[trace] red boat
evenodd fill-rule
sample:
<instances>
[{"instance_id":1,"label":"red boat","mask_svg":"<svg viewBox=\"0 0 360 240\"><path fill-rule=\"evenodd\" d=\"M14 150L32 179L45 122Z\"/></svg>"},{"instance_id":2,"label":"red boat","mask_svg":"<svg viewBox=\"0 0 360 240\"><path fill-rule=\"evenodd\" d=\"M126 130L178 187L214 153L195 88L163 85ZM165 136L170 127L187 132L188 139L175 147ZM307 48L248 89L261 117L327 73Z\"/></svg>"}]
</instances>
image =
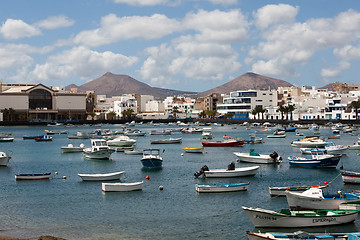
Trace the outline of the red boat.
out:
<instances>
[{"instance_id":1,"label":"red boat","mask_svg":"<svg viewBox=\"0 0 360 240\"><path fill-rule=\"evenodd\" d=\"M202 144L203 146L210 147L227 147L236 146L240 146L244 144L245 140L240 140L234 139L228 136L224 136L224 141L217 141L213 142L203 141Z\"/></svg>"}]
</instances>

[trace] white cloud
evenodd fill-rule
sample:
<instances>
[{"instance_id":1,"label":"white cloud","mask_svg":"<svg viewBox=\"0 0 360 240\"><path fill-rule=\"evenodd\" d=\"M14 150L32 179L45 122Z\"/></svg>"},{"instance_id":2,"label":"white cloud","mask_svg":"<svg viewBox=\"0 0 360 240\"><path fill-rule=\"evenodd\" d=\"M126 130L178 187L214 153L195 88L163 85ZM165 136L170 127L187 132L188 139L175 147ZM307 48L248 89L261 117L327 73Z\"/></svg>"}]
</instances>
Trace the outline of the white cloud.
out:
<instances>
[{"instance_id":1,"label":"white cloud","mask_svg":"<svg viewBox=\"0 0 360 240\"><path fill-rule=\"evenodd\" d=\"M79 44L83 44L87 46L98 46L115 42L121 40L126 40L135 38L152 39L156 39L161 38L176 31L180 28L179 22L175 20L167 18L165 15L159 14L155 14L149 17L136 16L119 18L114 14L110 14L102 18L100 28L92 30L80 32L74 39L75 43Z\"/></svg>"},{"instance_id":2,"label":"white cloud","mask_svg":"<svg viewBox=\"0 0 360 240\"><path fill-rule=\"evenodd\" d=\"M358 46L347 45L341 48L335 48L334 51L335 56L337 56L337 57L347 61L351 60L355 60L360 59L360 45Z\"/></svg>"},{"instance_id":3,"label":"white cloud","mask_svg":"<svg viewBox=\"0 0 360 240\"><path fill-rule=\"evenodd\" d=\"M351 65L347 62L339 62L336 67L330 68L323 68L321 71L321 76L325 78L331 78L338 77L342 71L349 69Z\"/></svg>"},{"instance_id":4,"label":"white cloud","mask_svg":"<svg viewBox=\"0 0 360 240\"><path fill-rule=\"evenodd\" d=\"M70 77L71 76L76 76L84 79L99 75L109 71L116 72L116 71L126 69L134 64L139 60L135 57L128 57L120 54L116 54L108 51L102 52L93 51L85 47L74 47L73 49L64 51L59 54L48 58L45 64L37 64L31 73L30 78L37 81L37 82L42 81L44 82L49 81L62 80Z\"/></svg>"},{"instance_id":5,"label":"white cloud","mask_svg":"<svg viewBox=\"0 0 360 240\"><path fill-rule=\"evenodd\" d=\"M0 33L4 36L3 37L10 40L36 36L41 34L41 31L35 27L32 26L28 24L21 20L11 19L7 19L5 23L3 23L0 29Z\"/></svg>"},{"instance_id":6,"label":"white cloud","mask_svg":"<svg viewBox=\"0 0 360 240\"><path fill-rule=\"evenodd\" d=\"M61 15L59 16L53 16L41 21L37 22L38 23L34 24L41 28L46 29L55 29L63 27L67 27L72 25L76 22L75 21L65 16Z\"/></svg>"},{"instance_id":7,"label":"white cloud","mask_svg":"<svg viewBox=\"0 0 360 240\"><path fill-rule=\"evenodd\" d=\"M260 8L254 13L253 13L255 21L256 26L263 29L266 28L271 25L276 24L284 24L293 23L298 13L299 7L294 7L290 5L286 4L279 4L277 5L265 5L264 7Z\"/></svg>"}]
</instances>

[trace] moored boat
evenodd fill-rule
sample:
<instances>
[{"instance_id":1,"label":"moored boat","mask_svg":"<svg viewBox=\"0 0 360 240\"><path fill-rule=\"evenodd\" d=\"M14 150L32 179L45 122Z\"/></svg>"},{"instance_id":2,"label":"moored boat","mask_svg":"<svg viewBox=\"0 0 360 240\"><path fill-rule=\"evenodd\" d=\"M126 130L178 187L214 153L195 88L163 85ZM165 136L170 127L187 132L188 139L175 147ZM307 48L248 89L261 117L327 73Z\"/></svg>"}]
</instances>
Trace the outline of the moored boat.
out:
<instances>
[{"instance_id":1,"label":"moored boat","mask_svg":"<svg viewBox=\"0 0 360 240\"><path fill-rule=\"evenodd\" d=\"M282 160L281 156L280 156L275 152L274 152L270 154L259 154L254 151L254 149L250 149L250 153L233 152L235 153L232 153L237 156L238 160L242 162L257 163L267 164L274 163L280 163Z\"/></svg>"},{"instance_id":2,"label":"moored boat","mask_svg":"<svg viewBox=\"0 0 360 240\"><path fill-rule=\"evenodd\" d=\"M243 206L242 208L251 221L255 227L287 227L291 228L298 227L316 227L323 226L338 225L353 222L357 218L358 214L358 210L316 210L298 211L294 211L287 209L282 209L279 211L266 210L261 208L245 207Z\"/></svg>"},{"instance_id":3,"label":"moored boat","mask_svg":"<svg viewBox=\"0 0 360 240\"><path fill-rule=\"evenodd\" d=\"M245 140L238 140L225 135L223 141L212 141L214 142L203 141L202 144L205 147L227 147L238 146L242 146L244 144Z\"/></svg>"},{"instance_id":4,"label":"moored boat","mask_svg":"<svg viewBox=\"0 0 360 240\"><path fill-rule=\"evenodd\" d=\"M317 187L321 189L328 187L326 186L328 185L322 186L318 186L320 185L314 186L308 186L304 185L302 186L293 186L275 187L269 187L269 192L271 196L286 196L286 191L297 192L301 193L313 187Z\"/></svg>"},{"instance_id":5,"label":"moored boat","mask_svg":"<svg viewBox=\"0 0 360 240\"><path fill-rule=\"evenodd\" d=\"M202 175L205 177L210 178L218 178L235 177L254 176L258 171L260 166L242 167L240 168L228 167L227 169L212 169L210 170L205 164L200 170L200 171L195 173L193 176L198 177ZM231 163L229 166L232 165L232 166L236 165Z\"/></svg>"},{"instance_id":6,"label":"moored boat","mask_svg":"<svg viewBox=\"0 0 360 240\"><path fill-rule=\"evenodd\" d=\"M249 240L260 240L264 239L269 240L289 240L298 239L319 240L325 239L330 240L356 240L360 239L360 233L327 233L329 232L321 233L309 233L301 231L297 231L292 233L288 233L274 232L269 233L253 232L247 231L247 235Z\"/></svg>"},{"instance_id":7,"label":"moored boat","mask_svg":"<svg viewBox=\"0 0 360 240\"><path fill-rule=\"evenodd\" d=\"M120 171L120 172L107 173L101 174L80 174L79 172L78 176L82 178L83 181L101 181L116 180L120 179L120 178L124 173L124 171Z\"/></svg>"},{"instance_id":8,"label":"moored boat","mask_svg":"<svg viewBox=\"0 0 360 240\"><path fill-rule=\"evenodd\" d=\"M91 139L91 148L84 148L83 151L84 157L88 159L104 159L108 160L113 152L113 150L111 150L107 144L106 140L100 139Z\"/></svg>"},{"instance_id":9,"label":"moored boat","mask_svg":"<svg viewBox=\"0 0 360 240\"><path fill-rule=\"evenodd\" d=\"M79 131L74 135L72 135L68 136L68 139L89 139L90 137L87 133Z\"/></svg>"},{"instance_id":10,"label":"moored boat","mask_svg":"<svg viewBox=\"0 0 360 240\"><path fill-rule=\"evenodd\" d=\"M306 138L299 140L293 141L291 142L291 146L298 147L302 147L304 148L309 147L313 148L318 147L324 147L326 143L324 140L320 139L317 137L312 137L310 138Z\"/></svg>"},{"instance_id":11,"label":"moored boat","mask_svg":"<svg viewBox=\"0 0 360 240\"><path fill-rule=\"evenodd\" d=\"M151 130L149 134L152 135L171 135L172 131L168 130L164 129L166 130L156 131L158 130Z\"/></svg>"},{"instance_id":12,"label":"moored boat","mask_svg":"<svg viewBox=\"0 0 360 240\"><path fill-rule=\"evenodd\" d=\"M49 179L51 175L51 173L49 172L45 173L35 174L19 174L15 175L15 180L40 180Z\"/></svg>"},{"instance_id":13,"label":"moored boat","mask_svg":"<svg viewBox=\"0 0 360 240\"><path fill-rule=\"evenodd\" d=\"M1 152L0 153L0 166L7 166L8 163L11 158L12 154L12 153L10 150L9 153Z\"/></svg>"},{"instance_id":14,"label":"moored boat","mask_svg":"<svg viewBox=\"0 0 360 240\"><path fill-rule=\"evenodd\" d=\"M133 150L125 150L124 153L126 155L143 155L143 150L135 150L131 149Z\"/></svg>"},{"instance_id":15,"label":"moored boat","mask_svg":"<svg viewBox=\"0 0 360 240\"><path fill-rule=\"evenodd\" d=\"M54 139L50 136L46 135L42 136L44 137L38 138L33 139L37 142L46 142L51 141Z\"/></svg>"},{"instance_id":16,"label":"moored boat","mask_svg":"<svg viewBox=\"0 0 360 240\"><path fill-rule=\"evenodd\" d=\"M267 135L267 138L285 138L286 136L286 134L274 134L270 135Z\"/></svg>"},{"instance_id":17,"label":"moored boat","mask_svg":"<svg viewBox=\"0 0 360 240\"><path fill-rule=\"evenodd\" d=\"M182 138L171 138L167 139L163 139L151 140L150 143L153 144L173 144L182 143Z\"/></svg>"},{"instance_id":18,"label":"moored boat","mask_svg":"<svg viewBox=\"0 0 360 240\"><path fill-rule=\"evenodd\" d=\"M318 188L311 188L301 193L286 191L286 195L288 204L291 209L323 209L321 210L330 209L339 209L339 204L348 202L352 202L359 201L359 195L351 193L341 193L341 190L336 194L323 194L322 189Z\"/></svg>"},{"instance_id":19,"label":"moored boat","mask_svg":"<svg viewBox=\"0 0 360 240\"><path fill-rule=\"evenodd\" d=\"M68 144L67 146L62 146L61 149L63 153L70 153L79 152L83 152L83 150L85 147L85 145L83 144L79 144L81 145L77 147L72 144Z\"/></svg>"},{"instance_id":20,"label":"moored boat","mask_svg":"<svg viewBox=\"0 0 360 240\"><path fill-rule=\"evenodd\" d=\"M123 147L129 147L133 146L136 142L136 140L124 135L122 135L107 141L108 146Z\"/></svg>"},{"instance_id":21,"label":"moored boat","mask_svg":"<svg viewBox=\"0 0 360 240\"><path fill-rule=\"evenodd\" d=\"M23 139L26 140L34 139L38 138L42 138L45 136L43 135L35 135L33 136L23 136Z\"/></svg>"},{"instance_id":22,"label":"moored boat","mask_svg":"<svg viewBox=\"0 0 360 240\"><path fill-rule=\"evenodd\" d=\"M318 167L336 167L338 164L340 160L341 155L335 155L327 154L317 151L313 151L311 157L309 158L300 157L296 156L289 156L288 158L290 166L303 167L309 167L313 168Z\"/></svg>"},{"instance_id":23,"label":"moored boat","mask_svg":"<svg viewBox=\"0 0 360 240\"><path fill-rule=\"evenodd\" d=\"M163 160L160 154L160 149L143 149L143 156L141 160L142 164L144 168L161 168Z\"/></svg>"},{"instance_id":24,"label":"moored boat","mask_svg":"<svg viewBox=\"0 0 360 240\"><path fill-rule=\"evenodd\" d=\"M182 149L186 151L184 152L191 153L203 153L204 147L199 147L195 148L184 148Z\"/></svg>"},{"instance_id":25,"label":"moored boat","mask_svg":"<svg viewBox=\"0 0 360 240\"><path fill-rule=\"evenodd\" d=\"M14 141L14 137L0 137L0 142L13 142Z\"/></svg>"},{"instance_id":26,"label":"moored boat","mask_svg":"<svg viewBox=\"0 0 360 240\"><path fill-rule=\"evenodd\" d=\"M143 184L144 183L142 180L141 182L125 183L102 183L102 191L105 192L124 192L133 191L142 190Z\"/></svg>"},{"instance_id":27,"label":"moored boat","mask_svg":"<svg viewBox=\"0 0 360 240\"><path fill-rule=\"evenodd\" d=\"M346 183L360 184L360 172L348 171L342 170L341 173L343 182Z\"/></svg>"},{"instance_id":28,"label":"moored boat","mask_svg":"<svg viewBox=\"0 0 360 240\"><path fill-rule=\"evenodd\" d=\"M197 192L202 193L213 193L228 192L241 191L245 191L248 189L249 183L234 183L232 184L195 184L195 188Z\"/></svg>"}]
</instances>

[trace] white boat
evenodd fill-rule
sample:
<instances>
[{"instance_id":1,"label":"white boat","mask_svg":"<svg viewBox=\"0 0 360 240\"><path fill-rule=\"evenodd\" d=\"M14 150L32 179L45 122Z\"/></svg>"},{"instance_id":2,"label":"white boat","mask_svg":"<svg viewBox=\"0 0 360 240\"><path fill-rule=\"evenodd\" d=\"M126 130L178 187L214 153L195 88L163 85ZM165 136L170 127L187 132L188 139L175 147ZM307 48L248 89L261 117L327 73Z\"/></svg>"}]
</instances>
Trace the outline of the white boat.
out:
<instances>
[{"instance_id":1,"label":"white boat","mask_svg":"<svg viewBox=\"0 0 360 240\"><path fill-rule=\"evenodd\" d=\"M151 135L171 135L172 131L170 130L163 130L159 131L155 130L152 130L148 133Z\"/></svg>"},{"instance_id":2,"label":"white boat","mask_svg":"<svg viewBox=\"0 0 360 240\"><path fill-rule=\"evenodd\" d=\"M0 153L0 166L7 166L8 163L11 158L12 154L11 150L9 153L1 152Z\"/></svg>"},{"instance_id":3,"label":"white boat","mask_svg":"<svg viewBox=\"0 0 360 240\"><path fill-rule=\"evenodd\" d=\"M143 149L143 156L141 160L141 162L144 168L161 168L163 160L160 154L160 149Z\"/></svg>"},{"instance_id":4,"label":"white boat","mask_svg":"<svg viewBox=\"0 0 360 240\"><path fill-rule=\"evenodd\" d=\"M273 129L265 128L264 129L258 130L255 131L256 134L267 134L272 133L275 131Z\"/></svg>"},{"instance_id":5,"label":"white boat","mask_svg":"<svg viewBox=\"0 0 360 240\"><path fill-rule=\"evenodd\" d=\"M79 131L75 134L77 135L72 135L68 136L68 139L89 139L90 137L87 133Z\"/></svg>"},{"instance_id":6,"label":"white boat","mask_svg":"<svg viewBox=\"0 0 360 240\"><path fill-rule=\"evenodd\" d=\"M0 142L13 142L14 141L14 137L9 137L11 136L7 137L0 137Z\"/></svg>"},{"instance_id":7,"label":"white boat","mask_svg":"<svg viewBox=\"0 0 360 240\"><path fill-rule=\"evenodd\" d=\"M267 135L267 138L286 138L286 134L273 134L271 135Z\"/></svg>"},{"instance_id":8,"label":"white boat","mask_svg":"<svg viewBox=\"0 0 360 240\"><path fill-rule=\"evenodd\" d=\"M236 168L232 170L226 169L208 169L206 165L200 169L200 171L194 174L197 177L201 175L203 175L208 178L216 178L235 177L254 176L258 172L259 168L259 166L255 166L247 167Z\"/></svg>"},{"instance_id":9,"label":"white boat","mask_svg":"<svg viewBox=\"0 0 360 240\"><path fill-rule=\"evenodd\" d=\"M49 179L51 175L51 174L49 171L48 173L34 174L19 174L15 175L15 180L40 180Z\"/></svg>"},{"instance_id":10,"label":"white boat","mask_svg":"<svg viewBox=\"0 0 360 240\"><path fill-rule=\"evenodd\" d=\"M360 150L360 140L358 140L358 141L353 144L354 145L349 145L349 149L352 150Z\"/></svg>"},{"instance_id":11,"label":"white boat","mask_svg":"<svg viewBox=\"0 0 360 240\"><path fill-rule=\"evenodd\" d=\"M201 133L203 132L203 128L191 127L187 128L182 129L182 133Z\"/></svg>"},{"instance_id":12,"label":"white boat","mask_svg":"<svg viewBox=\"0 0 360 240\"><path fill-rule=\"evenodd\" d=\"M289 191L286 191L286 195L288 204L291 209L339 209L339 204L348 202L352 202L359 201L359 196L355 194L347 193L341 193L340 191L336 194L323 194L322 189L318 188L311 188L302 193L298 193Z\"/></svg>"},{"instance_id":13,"label":"white boat","mask_svg":"<svg viewBox=\"0 0 360 240\"><path fill-rule=\"evenodd\" d=\"M63 153L70 153L79 152L83 152L83 150L85 147L85 145L84 144L80 144L78 147L74 146L72 145L74 144L69 144L66 146L62 146L61 149Z\"/></svg>"},{"instance_id":14,"label":"white boat","mask_svg":"<svg viewBox=\"0 0 360 240\"><path fill-rule=\"evenodd\" d=\"M319 233L309 233L301 231L297 231L292 233L272 232L268 232L264 233L260 232L253 232L247 231L247 234L248 240L287 240L301 239L316 240L356 240L360 239L360 233L330 233L325 230L325 232Z\"/></svg>"},{"instance_id":15,"label":"white boat","mask_svg":"<svg viewBox=\"0 0 360 240\"><path fill-rule=\"evenodd\" d=\"M255 227L287 227L291 228L298 227L314 227L336 225L348 223L353 222L357 218L358 214L358 210L319 210L313 211L309 210L305 211L292 211L288 209L282 209L279 211L266 210L261 208L245 207L243 206L242 208L251 221Z\"/></svg>"},{"instance_id":16,"label":"white boat","mask_svg":"<svg viewBox=\"0 0 360 240\"><path fill-rule=\"evenodd\" d=\"M142 190L143 185L143 181L139 182L127 183L102 183L102 191L105 192L126 192L131 191Z\"/></svg>"},{"instance_id":17,"label":"white boat","mask_svg":"<svg viewBox=\"0 0 360 240\"><path fill-rule=\"evenodd\" d=\"M318 186L320 185L314 186L308 186L305 185L301 186L295 186L277 187L269 187L269 192L271 196L286 196L286 191L296 192L301 193L313 187L317 187L323 189L327 187L327 185L323 186Z\"/></svg>"},{"instance_id":18,"label":"white boat","mask_svg":"<svg viewBox=\"0 0 360 240\"><path fill-rule=\"evenodd\" d=\"M165 139L151 140L150 143L153 144L173 144L182 143L182 138L168 138L170 139Z\"/></svg>"},{"instance_id":19,"label":"white boat","mask_svg":"<svg viewBox=\"0 0 360 240\"><path fill-rule=\"evenodd\" d=\"M249 183L234 183L232 184L195 184L195 188L197 192L202 193L213 193L228 192L241 191L245 191L248 189Z\"/></svg>"},{"instance_id":20,"label":"white boat","mask_svg":"<svg viewBox=\"0 0 360 240\"><path fill-rule=\"evenodd\" d=\"M274 152L270 154L259 154L254 152L254 149L250 149L250 153L248 153L234 152L234 155L236 155L239 161L243 162L256 163L268 164L273 163L280 163L282 160L281 156L280 156L275 152Z\"/></svg>"},{"instance_id":21,"label":"white boat","mask_svg":"<svg viewBox=\"0 0 360 240\"><path fill-rule=\"evenodd\" d=\"M324 147L326 143L325 141L316 137L312 137L314 138L306 138L299 140L291 142L291 145L295 147L305 148L308 147L314 148L317 147Z\"/></svg>"},{"instance_id":22,"label":"white boat","mask_svg":"<svg viewBox=\"0 0 360 240\"><path fill-rule=\"evenodd\" d=\"M83 153L85 158L92 159L109 159L111 154L113 153L113 149L112 151L107 144L106 140L100 139L91 139L91 148L87 148L83 149Z\"/></svg>"},{"instance_id":23,"label":"white boat","mask_svg":"<svg viewBox=\"0 0 360 240\"><path fill-rule=\"evenodd\" d=\"M133 146L136 142L136 140L124 135L122 135L117 137L114 139L106 141L109 146L124 147L129 147Z\"/></svg>"},{"instance_id":24,"label":"white boat","mask_svg":"<svg viewBox=\"0 0 360 240\"><path fill-rule=\"evenodd\" d=\"M212 139L213 137L213 135L211 131L211 128L203 128L202 137L202 139Z\"/></svg>"},{"instance_id":25,"label":"white boat","mask_svg":"<svg viewBox=\"0 0 360 240\"><path fill-rule=\"evenodd\" d=\"M346 210L360 210L360 201L355 201L357 202L343 203L339 205L339 209Z\"/></svg>"},{"instance_id":26,"label":"white boat","mask_svg":"<svg viewBox=\"0 0 360 240\"><path fill-rule=\"evenodd\" d=\"M346 171L342 170L341 173L343 182L345 183L360 184L360 172Z\"/></svg>"},{"instance_id":27,"label":"white boat","mask_svg":"<svg viewBox=\"0 0 360 240\"><path fill-rule=\"evenodd\" d=\"M125 150L124 153L126 155L143 155L143 150Z\"/></svg>"},{"instance_id":28,"label":"white boat","mask_svg":"<svg viewBox=\"0 0 360 240\"><path fill-rule=\"evenodd\" d=\"M103 174L80 174L79 172L78 176L82 178L83 181L103 181L112 180L116 180L120 179L120 178L124 173L124 171L120 171L120 172L107 173Z\"/></svg>"},{"instance_id":29,"label":"white boat","mask_svg":"<svg viewBox=\"0 0 360 240\"><path fill-rule=\"evenodd\" d=\"M200 147L196 148L184 148L182 149L186 151L184 152L191 153L203 153L204 147Z\"/></svg>"},{"instance_id":30,"label":"white boat","mask_svg":"<svg viewBox=\"0 0 360 240\"><path fill-rule=\"evenodd\" d=\"M301 153L306 154L311 154L315 151L322 152L324 153L337 155L342 154L348 149L349 149L349 146L337 145L336 145L332 142L327 142L324 148L300 148Z\"/></svg>"}]
</instances>

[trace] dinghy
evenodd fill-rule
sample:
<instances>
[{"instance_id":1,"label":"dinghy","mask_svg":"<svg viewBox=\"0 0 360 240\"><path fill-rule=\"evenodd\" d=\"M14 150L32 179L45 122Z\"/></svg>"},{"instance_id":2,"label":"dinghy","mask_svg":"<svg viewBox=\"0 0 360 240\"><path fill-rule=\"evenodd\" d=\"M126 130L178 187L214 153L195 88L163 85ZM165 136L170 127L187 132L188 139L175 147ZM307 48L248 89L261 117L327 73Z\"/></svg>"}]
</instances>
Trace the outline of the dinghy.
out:
<instances>
[{"instance_id":1,"label":"dinghy","mask_svg":"<svg viewBox=\"0 0 360 240\"><path fill-rule=\"evenodd\" d=\"M202 193L216 193L227 192L242 191L246 191L249 185L249 183L234 183L232 184L195 184L195 188L197 192Z\"/></svg>"},{"instance_id":2,"label":"dinghy","mask_svg":"<svg viewBox=\"0 0 360 240\"><path fill-rule=\"evenodd\" d=\"M124 192L133 191L142 190L143 182L142 180L141 182L125 183L102 183L102 191L105 192Z\"/></svg>"},{"instance_id":3,"label":"dinghy","mask_svg":"<svg viewBox=\"0 0 360 240\"><path fill-rule=\"evenodd\" d=\"M120 178L124 173L124 171L120 171L120 172L107 173L103 174L78 174L79 177L81 177L83 181L103 181L116 180L120 179Z\"/></svg>"}]
</instances>

